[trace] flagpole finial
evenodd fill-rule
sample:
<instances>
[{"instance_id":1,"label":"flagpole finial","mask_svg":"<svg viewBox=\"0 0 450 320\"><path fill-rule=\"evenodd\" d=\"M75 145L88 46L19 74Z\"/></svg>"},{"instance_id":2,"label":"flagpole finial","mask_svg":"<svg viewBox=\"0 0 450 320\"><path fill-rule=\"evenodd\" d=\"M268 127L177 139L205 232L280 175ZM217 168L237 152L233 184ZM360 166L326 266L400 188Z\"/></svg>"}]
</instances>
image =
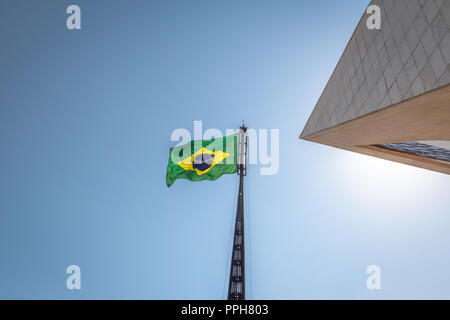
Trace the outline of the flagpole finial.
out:
<instances>
[{"instance_id":1,"label":"flagpole finial","mask_svg":"<svg viewBox=\"0 0 450 320\"><path fill-rule=\"evenodd\" d=\"M245 122L246 121L242 120L242 125L241 130L242 128L245 132L246 130L247 129L245 125Z\"/></svg>"}]
</instances>

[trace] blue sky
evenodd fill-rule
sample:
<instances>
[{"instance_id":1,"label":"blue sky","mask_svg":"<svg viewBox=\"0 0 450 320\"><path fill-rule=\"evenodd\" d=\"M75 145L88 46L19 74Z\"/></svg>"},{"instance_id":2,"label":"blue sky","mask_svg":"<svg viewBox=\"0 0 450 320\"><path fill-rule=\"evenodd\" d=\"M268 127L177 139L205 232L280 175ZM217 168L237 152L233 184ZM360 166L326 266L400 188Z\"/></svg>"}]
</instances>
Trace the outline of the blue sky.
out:
<instances>
[{"instance_id":1,"label":"blue sky","mask_svg":"<svg viewBox=\"0 0 450 320\"><path fill-rule=\"evenodd\" d=\"M230 174L214 182L177 181L169 190L164 183L172 130L179 128L193 129L193 120L203 120L203 128L237 128L244 118L250 128L280 129L280 171L274 176L260 176L258 164L250 167L246 182L247 262L247 294L250 299L343 299L450 298L450 261L448 251L450 220L449 176L298 140L299 135L369 1L252 1L248 0L192 1L46 1L9 0L0 2L0 178L0 298L57 299L225 299L238 183L238 177ZM82 7L82 31L66 30L66 7L72 3ZM382 291L369 291L366 287L366 267L376 263L382 270ZM66 290L66 267L73 264L81 266L82 290Z\"/></svg>"}]
</instances>

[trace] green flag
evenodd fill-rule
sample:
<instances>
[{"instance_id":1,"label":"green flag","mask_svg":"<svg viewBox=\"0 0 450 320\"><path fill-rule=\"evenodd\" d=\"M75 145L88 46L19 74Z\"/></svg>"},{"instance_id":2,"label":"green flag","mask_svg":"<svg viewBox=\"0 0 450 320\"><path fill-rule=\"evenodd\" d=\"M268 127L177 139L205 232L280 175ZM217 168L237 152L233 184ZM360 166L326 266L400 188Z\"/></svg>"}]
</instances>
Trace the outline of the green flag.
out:
<instances>
[{"instance_id":1,"label":"green flag","mask_svg":"<svg viewBox=\"0 0 450 320\"><path fill-rule=\"evenodd\" d=\"M184 145L174 147L170 149L169 163L167 167L166 180L168 188L178 179L187 179L191 181L214 180L225 174L232 174L236 172L237 142L237 134L210 140L198 140L192 141Z\"/></svg>"}]
</instances>

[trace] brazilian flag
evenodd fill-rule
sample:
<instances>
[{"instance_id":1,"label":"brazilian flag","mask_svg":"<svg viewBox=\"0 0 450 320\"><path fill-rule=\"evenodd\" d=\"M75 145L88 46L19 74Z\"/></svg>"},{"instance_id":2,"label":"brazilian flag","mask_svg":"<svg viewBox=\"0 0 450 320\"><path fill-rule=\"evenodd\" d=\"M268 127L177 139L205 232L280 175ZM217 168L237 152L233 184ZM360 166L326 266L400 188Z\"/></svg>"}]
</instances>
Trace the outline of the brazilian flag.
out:
<instances>
[{"instance_id":1,"label":"brazilian flag","mask_svg":"<svg viewBox=\"0 0 450 320\"><path fill-rule=\"evenodd\" d=\"M192 141L184 145L174 147L170 149L170 153L169 162L167 167L166 180L168 188L178 179L187 179L191 181L211 180L212 181L217 179L224 174L232 174L236 172L237 150L237 134L210 140L198 140Z\"/></svg>"}]
</instances>

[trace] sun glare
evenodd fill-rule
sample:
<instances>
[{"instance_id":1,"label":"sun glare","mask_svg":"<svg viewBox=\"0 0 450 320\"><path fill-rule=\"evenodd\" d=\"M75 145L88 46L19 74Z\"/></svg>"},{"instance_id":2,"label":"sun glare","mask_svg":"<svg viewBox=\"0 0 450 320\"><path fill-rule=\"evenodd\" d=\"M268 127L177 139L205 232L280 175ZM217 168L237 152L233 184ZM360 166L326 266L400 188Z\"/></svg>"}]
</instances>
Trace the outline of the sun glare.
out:
<instances>
[{"instance_id":1,"label":"sun glare","mask_svg":"<svg viewBox=\"0 0 450 320\"><path fill-rule=\"evenodd\" d=\"M353 192L363 198L368 198L372 200L382 197L386 200L407 197L424 196L427 192L428 186L435 184L439 173L433 172L399 163L359 154L347 152L342 152L337 155L337 163L339 167L338 174L340 178L347 187L351 188Z\"/></svg>"}]
</instances>

